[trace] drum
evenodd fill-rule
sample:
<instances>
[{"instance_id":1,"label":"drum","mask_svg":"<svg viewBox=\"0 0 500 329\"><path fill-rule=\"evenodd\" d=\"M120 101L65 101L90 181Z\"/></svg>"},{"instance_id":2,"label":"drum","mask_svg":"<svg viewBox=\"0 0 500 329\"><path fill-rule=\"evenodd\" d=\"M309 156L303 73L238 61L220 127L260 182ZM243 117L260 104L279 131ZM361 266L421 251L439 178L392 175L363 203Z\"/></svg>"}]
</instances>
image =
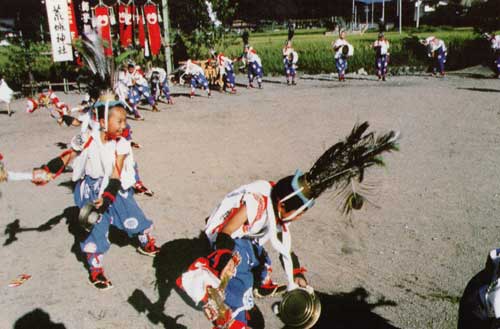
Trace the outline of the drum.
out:
<instances>
[{"instance_id":1,"label":"drum","mask_svg":"<svg viewBox=\"0 0 500 329\"><path fill-rule=\"evenodd\" d=\"M275 306L275 312L285 325L287 328L305 328L303 329L311 328L319 319L321 312L321 304L317 295L303 288L299 288L288 292L284 295L282 301Z\"/></svg>"},{"instance_id":2,"label":"drum","mask_svg":"<svg viewBox=\"0 0 500 329\"><path fill-rule=\"evenodd\" d=\"M99 220L100 216L100 215L97 211L93 203L89 203L87 204L81 208L79 213L78 220L79 224L87 231L91 231L94 224Z\"/></svg>"},{"instance_id":3,"label":"drum","mask_svg":"<svg viewBox=\"0 0 500 329\"><path fill-rule=\"evenodd\" d=\"M342 48L342 56L346 57L347 55L348 57L349 49L348 45L344 45Z\"/></svg>"}]
</instances>

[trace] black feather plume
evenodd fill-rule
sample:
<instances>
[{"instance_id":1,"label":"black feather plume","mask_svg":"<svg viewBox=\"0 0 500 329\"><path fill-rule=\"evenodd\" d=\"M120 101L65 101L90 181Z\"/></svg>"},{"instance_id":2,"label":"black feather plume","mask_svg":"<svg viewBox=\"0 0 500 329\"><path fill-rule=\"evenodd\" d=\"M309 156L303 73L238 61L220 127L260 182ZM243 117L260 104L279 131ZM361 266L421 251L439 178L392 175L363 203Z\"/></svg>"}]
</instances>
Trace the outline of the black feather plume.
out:
<instances>
[{"instance_id":1,"label":"black feather plume","mask_svg":"<svg viewBox=\"0 0 500 329\"><path fill-rule=\"evenodd\" d=\"M97 99L101 91L108 89L113 90L113 86L115 81L114 62L111 58L105 56L102 39L97 34L93 33L91 34L87 34L76 46L84 61L86 70L81 71L81 79L88 85L88 93L92 98Z\"/></svg>"},{"instance_id":2,"label":"black feather plume","mask_svg":"<svg viewBox=\"0 0 500 329\"><path fill-rule=\"evenodd\" d=\"M243 46L244 44L244 46L249 44L249 33L246 29L242 34Z\"/></svg>"},{"instance_id":3,"label":"black feather plume","mask_svg":"<svg viewBox=\"0 0 500 329\"><path fill-rule=\"evenodd\" d=\"M288 26L288 41L291 41L293 39L295 31L294 27L292 23L291 22Z\"/></svg>"},{"instance_id":4,"label":"black feather plume","mask_svg":"<svg viewBox=\"0 0 500 329\"><path fill-rule=\"evenodd\" d=\"M376 137L373 132L366 133L369 126L368 121L359 125L355 125L350 135L346 137L344 141L340 141L332 146L318 159L309 171L304 175L305 181L305 191L308 198L316 198L327 189L332 188L338 190L343 202L343 212L347 214L354 209L360 209L364 202L365 198L362 194L362 189L360 185L363 181L366 169L375 165L380 166L384 166L382 155L384 152L398 151L398 133L391 131L385 134Z\"/></svg>"}]
</instances>

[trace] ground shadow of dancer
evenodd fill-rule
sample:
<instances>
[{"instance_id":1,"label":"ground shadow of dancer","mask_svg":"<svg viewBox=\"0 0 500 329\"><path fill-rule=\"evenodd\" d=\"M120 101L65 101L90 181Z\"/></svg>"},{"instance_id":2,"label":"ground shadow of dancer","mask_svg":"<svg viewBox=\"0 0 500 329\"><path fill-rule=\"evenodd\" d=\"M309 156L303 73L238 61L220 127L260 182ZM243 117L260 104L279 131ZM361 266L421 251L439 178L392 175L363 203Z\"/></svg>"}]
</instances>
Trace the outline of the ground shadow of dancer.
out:
<instances>
[{"instance_id":1,"label":"ground shadow of dancer","mask_svg":"<svg viewBox=\"0 0 500 329\"><path fill-rule=\"evenodd\" d=\"M163 308L172 291L176 290L186 303L191 306L196 308L196 306L183 290L179 289L176 284L177 279L197 258L206 256L211 252L209 243L205 234L202 231L198 237L191 239L186 238L169 241L161 246L161 250L156 256L153 263L155 269L156 279L156 284L159 294L159 298L156 303L158 307Z\"/></svg>"},{"instance_id":2,"label":"ground shadow of dancer","mask_svg":"<svg viewBox=\"0 0 500 329\"><path fill-rule=\"evenodd\" d=\"M187 329L187 327L177 323L178 319L184 315L179 315L174 318L164 314L162 310L158 309L157 304L153 304L149 299L144 293L144 292L138 289L135 289L131 296L128 299L129 304L131 304L137 312L142 313L146 313L147 311L147 316L150 321L155 324L162 323L164 328L173 329Z\"/></svg>"},{"instance_id":3,"label":"ground shadow of dancer","mask_svg":"<svg viewBox=\"0 0 500 329\"><path fill-rule=\"evenodd\" d=\"M6 246L11 244L18 239L17 234L19 233L32 231L43 232L51 230L54 227L61 222L62 219L74 216L74 207L69 207L64 210L63 213L52 218L37 227L21 227L19 218L17 219L7 225L4 231L4 234L9 236L8 237L2 246ZM78 213L75 215L78 216Z\"/></svg>"},{"instance_id":4,"label":"ground shadow of dancer","mask_svg":"<svg viewBox=\"0 0 500 329\"><path fill-rule=\"evenodd\" d=\"M150 305L148 317L153 323L164 322L160 319L165 319L165 315L163 314L165 303L174 289L182 299L190 306L196 309L201 310L184 291L176 285L176 281L189 267L197 258L205 257L212 251L208 240L204 232L200 232L199 236L192 239L179 239L167 242L162 246L153 263L155 269L156 281L159 297L157 302ZM254 307L250 312L250 320L249 325L255 329L264 328L264 319L262 314L258 307ZM166 317L170 321L174 318Z\"/></svg>"},{"instance_id":5,"label":"ground shadow of dancer","mask_svg":"<svg viewBox=\"0 0 500 329\"><path fill-rule=\"evenodd\" d=\"M15 322L13 329L31 329L35 328L54 329L65 329L66 327L61 323L55 323L50 320L50 315L41 309L38 308L24 315Z\"/></svg>"},{"instance_id":6,"label":"ground shadow of dancer","mask_svg":"<svg viewBox=\"0 0 500 329\"><path fill-rule=\"evenodd\" d=\"M396 306L396 302L381 298L377 301L373 303L368 302L369 293L363 287L359 287L348 293L331 294L327 294L320 292L316 292L320 299L322 306L321 317L313 328L320 329L320 328L337 329L399 329L389 323L391 322L372 311L379 306Z\"/></svg>"},{"instance_id":7,"label":"ground shadow of dancer","mask_svg":"<svg viewBox=\"0 0 500 329\"><path fill-rule=\"evenodd\" d=\"M210 251L210 247L205 235L202 232L199 237L191 239L179 239L168 242L161 246L160 252L156 255L153 264L156 276L156 285L159 295L158 300L153 304L143 291L136 289L127 301L140 313L146 313L149 320L155 324L162 323L165 328L176 328L182 329L187 328L176 321L183 315L172 317L164 314L165 304L170 295L172 290L176 290L183 300L191 306L196 307L183 291L177 287L176 281L179 276L188 269L189 265L197 258L206 256Z\"/></svg>"}]
</instances>

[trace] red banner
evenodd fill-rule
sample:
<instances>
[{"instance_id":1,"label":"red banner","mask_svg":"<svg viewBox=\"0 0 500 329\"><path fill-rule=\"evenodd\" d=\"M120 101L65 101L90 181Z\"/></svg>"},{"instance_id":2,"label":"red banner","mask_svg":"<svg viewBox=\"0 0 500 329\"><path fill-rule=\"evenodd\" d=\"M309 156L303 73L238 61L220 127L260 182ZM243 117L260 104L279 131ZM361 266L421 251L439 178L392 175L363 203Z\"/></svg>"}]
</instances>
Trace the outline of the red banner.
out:
<instances>
[{"instance_id":1,"label":"red banner","mask_svg":"<svg viewBox=\"0 0 500 329\"><path fill-rule=\"evenodd\" d=\"M145 33L143 17L140 7L137 7L136 10L136 15L138 27L138 31L139 45L143 48L145 48Z\"/></svg>"},{"instance_id":2,"label":"red banner","mask_svg":"<svg viewBox=\"0 0 500 329\"><path fill-rule=\"evenodd\" d=\"M78 39L78 31L76 22L76 18L73 4L73 0L68 0L68 14L70 31L72 40L76 40L77 37Z\"/></svg>"},{"instance_id":3,"label":"red banner","mask_svg":"<svg viewBox=\"0 0 500 329\"><path fill-rule=\"evenodd\" d=\"M104 52L106 56L112 56L113 54L111 37L110 20L108 8L107 6L97 6L94 10L94 15L96 19L99 32L99 34L103 40Z\"/></svg>"},{"instance_id":4,"label":"red banner","mask_svg":"<svg viewBox=\"0 0 500 329\"><path fill-rule=\"evenodd\" d=\"M120 41L121 46L124 48L131 46L132 42L132 11L133 9L131 5L120 4L118 8L119 25Z\"/></svg>"},{"instance_id":5,"label":"red banner","mask_svg":"<svg viewBox=\"0 0 500 329\"><path fill-rule=\"evenodd\" d=\"M144 5L144 13L146 20L148 29L148 33L150 45L151 55L158 55L160 51L161 47L161 33L159 24L158 19L157 8L155 4Z\"/></svg>"}]
</instances>

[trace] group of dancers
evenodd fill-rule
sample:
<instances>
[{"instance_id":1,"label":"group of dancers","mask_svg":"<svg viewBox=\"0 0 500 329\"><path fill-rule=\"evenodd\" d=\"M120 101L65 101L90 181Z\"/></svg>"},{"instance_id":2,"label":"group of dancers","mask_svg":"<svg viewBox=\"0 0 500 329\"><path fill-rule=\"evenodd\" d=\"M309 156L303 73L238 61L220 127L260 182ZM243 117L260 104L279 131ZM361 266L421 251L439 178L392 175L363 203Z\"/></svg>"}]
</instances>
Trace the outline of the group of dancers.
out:
<instances>
[{"instance_id":1,"label":"group of dancers","mask_svg":"<svg viewBox=\"0 0 500 329\"><path fill-rule=\"evenodd\" d=\"M292 248L290 225L304 215L314 204L316 199L327 190L334 189L341 198L343 212L348 213L361 208L366 200L360 187L370 167L383 164L382 155L398 149L398 134L393 131L376 136L375 132L368 132L369 125L365 122L355 126L347 137L331 146L305 174L299 170L276 181L258 180L239 187L228 193L205 220L199 223L210 243L211 251L205 256L194 260L177 281L177 285L199 306L215 328L249 328L249 313L255 306L255 297L263 297L298 289L314 294L314 289L308 285L305 272ZM80 250L87 260L88 280L96 289L105 290L114 287L103 268L104 256L111 246L108 237L110 225L114 226L138 241L137 252L154 257L160 250L152 233L153 223L142 210L134 198L140 179L134 154L130 127L127 123L127 112L131 112L140 120L137 105L143 96L156 112L157 102L162 96L169 104L173 104L164 69L151 67L145 75L135 63L130 62L119 71L118 79L111 79L110 69L88 64L92 70L108 70L104 72L94 72L95 78L106 77L109 82L107 86L89 94L77 108L71 110L50 90L44 91L37 101L31 99L28 111L34 111L39 103L53 103L53 117L67 125L80 127L80 131L71 141L69 148L48 162L32 170L32 182L38 185L44 185L57 178L72 162L72 179L76 184L74 191L75 204L81 209L89 208L99 218L91 225L88 235L80 244ZM341 31L339 39L332 44L340 81L344 81L348 58L354 52L345 39L345 32ZM247 62L250 89L256 77L258 87L262 87L262 66L255 50L246 45L243 58ZM382 33L372 46L376 51L377 76L382 80L386 78L389 44ZM191 79L191 96L197 86L210 92L202 68L192 61L187 61L183 70ZM283 60L287 82L294 86L298 55L288 41L283 50ZM276 283L272 277L272 263L265 248L267 241L281 257L287 284ZM432 37L423 41L437 56L437 70L443 75L447 50L441 40ZM229 92L235 92L233 61L222 54L213 54L218 64L224 67L225 82Z\"/></svg>"},{"instance_id":2,"label":"group of dancers","mask_svg":"<svg viewBox=\"0 0 500 329\"><path fill-rule=\"evenodd\" d=\"M260 180L241 186L228 194L205 221L199 220L212 249L206 256L195 260L178 279L177 283L193 300L201 305L207 317L216 328L248 328L248 313L254 306L254 296L267 296L282 292L303 289L314 294L305 277L305 272L291 246L290 225L304 214L324 191L330 189L340 190L344 196L341 200L345 214L362 207L365 199L359 187L369 167L383 164L381 156L390 151L397 150L398 134L392 131L378 136L369 131L367 122L355 126L348 136L328 149L307 173L297 172L276 181ZM155 105L155 97L145 85L138 68L132 63L119 72L119 79L110 78L112 70L88 63L95 79L108 81L107 88L101 88L102 81L95 82L98 92L89 85L89 94L77 108L78 116L71 116L72 111L50 91L43 93L41 102L53 102L57 116L70 126L80 126L80 131L72 139L68 149L44 164L33 169L31 179L34 184L45 185L60 176L71 163L72 167L72 179L75 183L74 200L80 211L81 218L93 213L97 218L90 226L87 237L80 243L80 250L87 260L88 280L99 291L114 287L103 268L104 256L111 246L107 236L112 225L138 241L137 252L154 257L160 250L152 233L153 223L140 208L134 197L134 187L139 181L136 161L130 137L130 127L127 123L127 109L138 102L130 99L138 94L146 97L151 106ZM285 270L287 284L276 284L271 277L272 267L265 246L268 241L279 254ZM133 82L128 94L128 105L120 88L129 74ZM168 100L168 89L163 86L161 73L156 81ZM251 74L259 79L260 73L257 64ZM250 55L247 59L251 63L256 59ZM97 51L98 47L92 47L88 52ZM8 172L2 179L9 180ZM291 85L294 76L290 73Z\"/></svg>"},{"instance_id":3,"label":"group of dancers","mask_svg":"<svg viewBox=\"0 0 500 329\"><path fill-rule=\"evenodd\" d=\"M348 65L348 59L354 55L354 48L346 39L346 30L339 30L339 38L332 42L332 48L334 55L335 66L338 73L338 80L342 82L345 81L345 75ZM429 57L432 61L432 74L435 75L438 73L443 77L445 74L445 66L447 54L447 50L444 41L433 36L431 36L420 42L427 47ZM379 32L378 37L371 45L371 47L375 52L375 70L378 80L386 81L388 66L390 59L390 51L389 53L390 44L383 32Z\"/></svg>"},{"instance_id":4,"label":"group of dancers","mask_svg":"<svg viewBox=\"0 0 500 329\"><path fill-rule=\"evenodd\" d=\"M448 54L446 45L444 41L434 36L430 36L419 41L421 44L426 47L431 66L431 75L445 77L445 66ZM346 30L340 30L338 39L331 43L334 54L334 59L339 81L345 81L345 75L348 64L348 60L354 53L354 48L346 39ZM383 32L379 32L377 40L371 45L375 52L375 69L378 80L386 81L386 79L390 57L389 49L390 45ZM485 33L484 36L490 44L493 54L493 67L496 78L500 78L500 35L490 34Z\"/></svg>"}]
</instances>

